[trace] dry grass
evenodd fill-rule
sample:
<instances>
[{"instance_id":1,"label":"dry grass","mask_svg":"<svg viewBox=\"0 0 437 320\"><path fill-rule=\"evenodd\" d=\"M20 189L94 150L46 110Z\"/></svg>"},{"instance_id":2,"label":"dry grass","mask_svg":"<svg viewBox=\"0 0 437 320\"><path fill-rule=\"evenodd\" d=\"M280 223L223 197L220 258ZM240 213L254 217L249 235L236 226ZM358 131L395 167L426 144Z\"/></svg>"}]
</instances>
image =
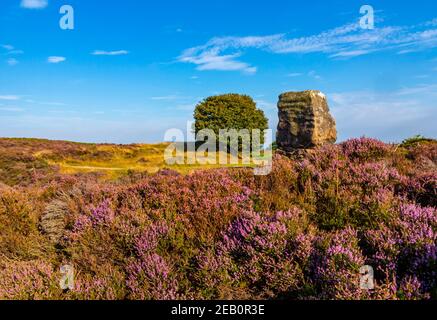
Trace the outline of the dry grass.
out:
<instances>
[{"instance_id":1,"label":"dry grass","mask_svg":"<svg viewBox=\"0 0 437 320\"><path fill-rule=\"evenodd\" d=\"M42 164L62 174L80 174L99 173L103 179L111 180L115 180L125 176L131 173L155 173L163 169L171 169L183 174L189 174L197 170L211 169L236 166L234 165L203 165L199 164L169 165L165 162L164 153L170 143L121 145L109 144L93 144L77 143L62 141L52 141L37 139L0 139L0 151L11 164L16 168L17 162L10 157L18 155L25 155L31 159L25 159L26 164L33 163L38 164L41 168ZM186 158L190 157L192 153L186 152L185 154ZM220 154L217 152L216 158L219 159Z\"/></svg>"}]
</instances>

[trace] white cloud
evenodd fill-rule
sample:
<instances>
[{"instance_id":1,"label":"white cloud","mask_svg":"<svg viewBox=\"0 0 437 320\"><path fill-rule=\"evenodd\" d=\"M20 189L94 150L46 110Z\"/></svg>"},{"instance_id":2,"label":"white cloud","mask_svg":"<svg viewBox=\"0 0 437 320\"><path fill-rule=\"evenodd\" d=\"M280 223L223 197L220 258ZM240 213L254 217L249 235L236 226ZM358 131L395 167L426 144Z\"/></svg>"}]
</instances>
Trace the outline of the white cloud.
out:
<instances>
[{"instance_id":1,"label":"white cloud","mask_svg":"<svg viewBox=\"0 0 437 320\"><path fill-rule=\"evenodd\" d=\"M1 106L0 109L0 111L11 112L22 112L25 110L22 108L10 106L7 106L5 107Z\"/></svg>"},{"instance_id":2,"label":"white cloud","mask_svg":"<svg viewBox=\"0 0 437 320\"><path fill-rule=\"evenodd\" d=\"M425 85L421 84L423 85L418 85L414 87L408 87L400 89L396 94L400 96L410 95L419 94L424 94L424 93L428 95L437 95L437 84L427 84Z\"/></svg>"},{"instance_id":3,"label":"white cloud","mask_svg":"<svg viewBox=\"0 0 437 320\"><path fill-rule=\"evenodd\" d=\"M125 55L129 54L129 52L125 50L109 51L100 50L96 50L90 54L95 55L103 55L112 56Z\"/></svg>"},{"instance_id":4,"label":"white cloud","mask_svg":"<svg viewBox=\"0 0 437 320\"><path fill-rule=\"evenodd\" d=\"M183 101L192 100L192 98L187 96L182 96L175 94L169 94L171 95L158 96L154 96L150 98L151 100L158 101L175 101L173 100Z\"/></svg>"},{"instance_id":5,"label":"white cloud","mask_svg":"<svg viewBox=\"0 0 437 320\"><path fill-rule=\"evenodd\" d=\"M1 47L9 51L16 49L14 47L14 46L7 44L5 45L1 45Z\"/></svg>"},{"instance_id":6,"label":"white cloud","mask_svg":"<svg viewBox=\"0 0 437 320\"><path fill-rule=\"evenodd\" d=\"M424 79L429 78L429 75L428 75L422 74L424 75L417 75L413 78L420 79Z\"/></svg>"},{"instance_id":7,"label":"white cloud","mask_svg":"<svg viewBox=\"0 0 437 320\"><path fill-rule=\"evenodd\" d=\"M51 106L63 106L67 105L65 103L57 102L37 102L33 101L32 103L36 103L40 105Z\"/></svg>"},{"instance_id":8,"label":"white cloud","mask_svg":"<svg viewBox=\"0 0 437 320\"><path fill-rule=\"evenodd\" d=\"M18 64L19 62L18 60L14 58L11 58L6 61L9 66L14 66Z\"/></svg>"},{"instance_id":9,"label":"white cloud","mask_svg":"<svg viewBox=\"0 0 437 320\"><path fill-rule=\"evenodd\" d=\"M22 0L21 3L21 7L28 9L42 9L48 6L48 1L46 0Z\"/></svg>"},{"instance_id":10,"label":"white cloud","mask_svg":"<svg viewBox=\"0 0 437 320\"><path fill-rule=\"evenodd\" d=\"M195 107L195 104L185 104L181 105L177 105L175 108L176 110L185 111L194 111Z\"/></svg>"},{"instance_id":11,"label":"white cloud","mask_svg":"<svg viewBox=\"0 0 437 320\"><path fill-rule=\"evenodd\" d=\"M301 73L291 73L287 74L287 77L298 77L304 75Z\"/></svg>"},{"instance_id":12,"label":"white cloud","mask_svg":"<svg viewBox=\"0 0 437 320\"><path fill-rule=\"evenodd\" d=\"M0 95L0 100L19 100L20 98L19 96L13 95Z\"/></svg>"},{"instance_id":13,"label":"white cloud","mask_svg":"<svg viewBox=\"0 0 437 320\"><path fill-rule=\"evenodd\" d=\"M51 56L47 58L48 63L56 64L59 63L66 61L66 58L61 56Z\"/></svg>"},{"instance_id":14,"label":"white cloud","mask_svg":"<svg viewBox=\"0 0 437 320\"><path fill-rule=\"evenodd\" d=\"M202 71L210 70L229 71L242 71L246 73L251 74L256 73L257 69L256 67L253 67L246 63L237 60L235 59L241 55L238 53L230 55L218 55L218 53L213 51L206 51L196 56L192 56L186 55L180 57L180 61L185 62L192 63L197 65L197 70Z\"/></svg>"},{"instance_id":15,"label":"white cloud","mask_svg":"<svg viewBox=\"0 0 437 320\"><path fill-rule=\"evenodd\" d=\"M347 58L359 56L368 54L372 52L371 50L353 50L351 51L344 51L334 54L330 55L331 58L336 58L338 57L343 58Z\"/></svg>"},{"instance_id":16,"label":"white cloud","mask_svg":"<svg viewBox=\"0 0 437 320\"><path fill-rule=\"evenodd\" d=\"M318 75L316 71L312 70L313 71L308 72L308 76L313 78L317 80L321 80L323 78L319 75Z\"/></svg>"},{"instance_id":17,"label":"white cloud","mask_svg":"<svg viewBox=\"0 0 437 320\"><path fill-rule=\"evenodd\" d=\"M66 104L61 102L49 102L41 101L43 102L32 100L34 99L25 99L21 101L23 101L26 102L24 103L35 104L47 106L66 106ZM0 95L0 100L9 101L14 101L21 100L21 97L16 95ZM3 105L1 104L0 104L1 107Z\"/></svg>"},{"instance_id":18,"label":"white cloud","mask_svg":"<svg viewBox=\"0 0 437 320\"><path fill-rule=\"evenodd\" d=\"M8 52L7 51L6 55L15 55L13 54L17 55L22 54L25 52L21 50L12 50Z\"/></svg>"},{"instance_id":19,"label":"white cloud","mask_svg":"<svg viewBox=\"0 0 437 320\"><path fill-rule=\"evenodd\" d=\"M339 58L348 59L385 50L396 50L402 52L406 52L411 50L420 51L432 48L437 46L437 19L428 22L410 26L391 26L379 27L372 30L363 30L358 23L347 24L333 29L309 36L290 38L285 34L276 34L264 36L229 37L219 37L213 38L206 43L202 45L187 49L177 58L179 62L195 64L198 70L245 71L249 73L255 73L257 68L241 60L244 51L250 49L257 49L276 54L299 54L322 53L331 58L337 59Z\"/></svg>"},{"instance_id":20,"label":"white cloud","mask_svg":"<svg viewBox=\"0 0 437 320\"><path fill-rule=\"evenodd\" d=\"M429 26L437 26L437 18L434 18L434 19L425 23L424 25Z\"/></svg>"},{"instance_id":21,"label":"white cloud","mask_svg":"<svg viewBox=\"0 0 437 320\"><path fill-rule=\"evenodd\" d=\"M21 50L15 49L15 47L9 44L5 44L0 46L1 47L8 51L4 54L6 55L21 54L25 53Z\"/></svg>"},{"instance_id":22,"label":"white cloud","mask_svg":"<svg viewBox=\"0 0 437 320\"><path fill-rule=\"evenodd\" d=\"M419 52L421 50L413 49L404 49L406 50L401 50L398 52L397 53L397 54L402 55L406 54Z\"/></svg>"},{"instance_id":23,"label":"white cloud","mask_svg":"<svg viewBox=\"0 0 437 320\"><path fill-rule=\"evenodd\" d=\"M174 95L170 95L166 96L159 96L151 97L151 100L159 101L168 100L174 100L178 99L178 97Z\"/></svg>"}]
</instances>

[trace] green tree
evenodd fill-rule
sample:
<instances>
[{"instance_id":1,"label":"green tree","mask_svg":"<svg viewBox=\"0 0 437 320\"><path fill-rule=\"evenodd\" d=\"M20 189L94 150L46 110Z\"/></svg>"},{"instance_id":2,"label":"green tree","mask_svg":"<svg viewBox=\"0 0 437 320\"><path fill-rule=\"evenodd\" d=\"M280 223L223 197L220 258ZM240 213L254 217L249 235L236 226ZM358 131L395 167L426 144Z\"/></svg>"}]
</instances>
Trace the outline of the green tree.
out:
<instances>
[{"instance_id":1,"label":"green tree","mask_svg":"<svg viewBox=\"0 0 437 320\"><path fill-rule=\"evenodd\" d=\"M220 130L229 130L233 129L238 130L247 129L250 133L254 129L259 129L264 133L264 130L268 129L268 120L262 110L258 109L253 99L249 95L229 94L214 96L207 98L197 105L194 113L195 125L195 134L204 129L208 129L213 130L217 137L219 137ZM264 135L261 135L261 143L264 143Z\"/></svg>"}]
</instances>

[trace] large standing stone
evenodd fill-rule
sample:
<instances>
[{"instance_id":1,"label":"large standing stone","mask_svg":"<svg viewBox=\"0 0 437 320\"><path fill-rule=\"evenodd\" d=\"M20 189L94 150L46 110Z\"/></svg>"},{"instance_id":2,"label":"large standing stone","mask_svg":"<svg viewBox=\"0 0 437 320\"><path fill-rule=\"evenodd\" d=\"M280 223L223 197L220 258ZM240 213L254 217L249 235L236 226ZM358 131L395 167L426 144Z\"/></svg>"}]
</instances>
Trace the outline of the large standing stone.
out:
<instances>
[{"instance_id":1,"label":"large standing stone","mask_svg":"<svg viewBox=\"0 0 437 320\"><path fill-rule=\"evenodd\" d=\"M319 91L311 90L302 92L288 92L280 95L278 104L279 114L279 121L277 135L277 143L279 149L288 153L304 149L310 149L327 144L336 142L337 138L336 124L334 118L331 116L325 95Z\"/></svg>"}]
</instances>

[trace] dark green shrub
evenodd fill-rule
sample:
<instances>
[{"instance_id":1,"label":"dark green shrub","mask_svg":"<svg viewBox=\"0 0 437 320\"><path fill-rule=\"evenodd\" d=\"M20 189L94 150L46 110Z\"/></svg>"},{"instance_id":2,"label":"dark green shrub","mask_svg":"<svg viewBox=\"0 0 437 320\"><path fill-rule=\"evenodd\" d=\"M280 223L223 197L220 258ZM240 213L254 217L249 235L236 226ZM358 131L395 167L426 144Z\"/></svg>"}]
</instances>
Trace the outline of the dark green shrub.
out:
<instances>
[{"instance_id":1,"label":"dark green shrub","mask_svg":"<svg viewBox=\"0 0 437 320\"><path fill-rule=\"evenodd\" d=\"M263 111L257 108L256 104L251 97L245 95L231 94L222 95L209 97L197 105L194 113L195 125L195 130L196 134L205 129L213 130L216 136L219 137L220 130L226 130L233 129L237 130L247 129L251 133L253 129L259 129L263 131L268 128L268 120L265 116ZM260 143L264 142L263 135Z\"/></svg>"}]
</instances>

